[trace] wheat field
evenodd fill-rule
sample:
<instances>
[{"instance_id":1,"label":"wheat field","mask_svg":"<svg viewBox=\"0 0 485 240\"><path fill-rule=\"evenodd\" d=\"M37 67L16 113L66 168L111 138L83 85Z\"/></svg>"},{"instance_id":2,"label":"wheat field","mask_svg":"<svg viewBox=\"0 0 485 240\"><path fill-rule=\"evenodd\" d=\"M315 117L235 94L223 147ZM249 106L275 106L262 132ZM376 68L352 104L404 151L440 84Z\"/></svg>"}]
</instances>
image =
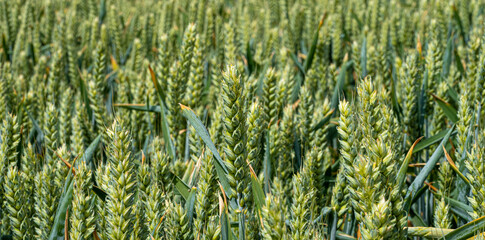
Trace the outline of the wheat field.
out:
<instances>
[{"instance_id":1,"label":"wheat field","mask_svg":"<svg viewBox=\"0 0 485 240\"><path fill-rule=\"evenodd\" d=\"M289 240L312 239L346 240L423 239L485 239L485 61L485 0L473 0L114 0L0 0L0 240L155 240L164 239L187 240Z\"/></svg>"}]
</instances>

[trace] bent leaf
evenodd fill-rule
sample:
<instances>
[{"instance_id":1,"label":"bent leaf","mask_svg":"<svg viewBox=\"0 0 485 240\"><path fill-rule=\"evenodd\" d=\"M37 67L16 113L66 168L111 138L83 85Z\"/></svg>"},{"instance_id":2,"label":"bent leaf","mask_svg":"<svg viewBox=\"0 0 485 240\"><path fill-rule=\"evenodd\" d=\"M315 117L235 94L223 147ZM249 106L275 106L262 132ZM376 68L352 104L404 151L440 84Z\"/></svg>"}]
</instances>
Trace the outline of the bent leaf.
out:
<instances>
[{"instance_id":1,"label":"bent leaf","mask_svg":"<svg viewBox=\"0 0 485 240\"><path fill-rule=\"evenodd\" d=\"M407 171L413 152L414 149L417 144L423 137L420 137L414 142L407 154L402 164L397 176L397 180L398 186L401 188L403 186Z\"/></svg>"},{"instance_id":2,"label":"bent leaf","mask_svg":"<svg viewBox=\"0 0 485 240\"><path fill-rule=\"evenodd\" d=\"M449 119L454 123L455 123L458 121L457 110L450 104L443 99L433 94L431 94L436 102L437 102L439 106L443 111L443 112L447 117Z\"/></svg>"},{"instance_id":3,"label":"bent leaf","mask_svg":"<svg viewBox=\"0 0 485 240\"><path fill-rule=\"evenodd\" d=\"M176 156L175 147L170 136L170 130L167 119L165 113L166 111L163 99L164 99L164 94L162 91L162 89L159 84L155 74L150 66L149 67L148 65L151 76L151 78L155 86L161 108L160 113L161 113L162 131L166 149L174 162L176 160Z\"/></svg>"},{"instance_id":4,"label":"bent leaf","mask_svg":"<svg viewBox=\"0 0 485 240\"><path fill-rule=\"evenodd\" d=\"M228 175L228 171L217 149L211 139L209 134L207 130L200 120L190 108L181 104L180 105L183 114L189 121L191 125L195 128L196 132L199 136L204 142L211 151L216 159L215 163L216 171L222 186L226 195L230 196L232 191L229 182L227 175Z\"/></svg>"},{"instance_id":5,"label":"bent leaf","mask_svg":"<svg viewBox=\"0 0 485 240\"><path fill-rule=\"evenodd\" d=\"M425 165L413 182L409 187L405 198L404 209L409 209L411 204L412 200L415 196L434 167L443 154L443 150L442 147L446 144L454 129L454 126L448 130L448 132L442 140L440 144Z\"/></svg>"}]
</instances>

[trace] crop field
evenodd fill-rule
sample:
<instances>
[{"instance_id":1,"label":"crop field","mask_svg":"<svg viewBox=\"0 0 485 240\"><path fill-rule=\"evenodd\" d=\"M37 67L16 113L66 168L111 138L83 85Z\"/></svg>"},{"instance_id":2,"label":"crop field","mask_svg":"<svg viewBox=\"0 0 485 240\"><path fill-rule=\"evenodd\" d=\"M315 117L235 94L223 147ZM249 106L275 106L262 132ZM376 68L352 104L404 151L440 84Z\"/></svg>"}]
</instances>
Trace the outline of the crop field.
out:
<instances>
[{"instance_id":1,"label":"crop field","mask_svg":"<svg viewBox=\"0 0 485 240\"><path fill-rule=\"evenodd\" d=\"M485 0L110 0L0 0L0 240L288 240L321 239L331 240L438 239L452 240L485 239L485 16Z\"/></svg>"}]
</instances>

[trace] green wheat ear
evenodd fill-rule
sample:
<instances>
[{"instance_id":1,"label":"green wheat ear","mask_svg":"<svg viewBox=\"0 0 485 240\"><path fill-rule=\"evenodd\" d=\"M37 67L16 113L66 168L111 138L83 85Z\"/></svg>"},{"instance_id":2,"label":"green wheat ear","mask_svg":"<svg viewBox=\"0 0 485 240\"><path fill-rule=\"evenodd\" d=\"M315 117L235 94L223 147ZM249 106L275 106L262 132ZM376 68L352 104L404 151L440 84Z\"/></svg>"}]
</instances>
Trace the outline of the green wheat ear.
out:
<instances>
[{"instance_id":1,"label":"green wheat ear","mask_svg":"<svg viewBox=\"0 0 485 240\"><path fill-rule=\"evenodd\" d=\"M4 152L4 159L3 160L6 167L9 167L17 164L19 154L17 148L20 142L20 130L16 115L7 114L3 122L0 132L1 132L2 148Z\"/></svg>"},{"instance_id":2,"label":"green wheat ear","mask_svg":"<svg viewBox=\"0 0 485 240\"><path fill-rule=\"evenodd\" d=\"M55 166L48 164L44 164L42 170L37 173L34 179L35 185L35 200L34 204L35 208L35 215L34 219L35 227L35 232L34 237L41 239L47 239L53 224L58 201L60 197L60 189L56 186L52 172L56 171L55 170Z\"/></svg>"},{"instance_id":3,"label":"green wheat ear","mask_svg":"<svg viewBox=\"0 0 485 240\"><path fill-rule=\"evenodd\" d=\"M202 165L198 187L196 201L196 218L194 222L195 232L199 234L205 234L207 230L206 230L210 222L210 218L217 215L217 206L218 202L217 198L218 188L216 170L213 166L215 160L212 155L207 153L202 156Z\"/></svg>"},{"instance_id":4,"label":"green wheat ear","mask_svg":"<svg viewBox=\"0 0 485 240\"><path fill-rule=\"evenodd\" d=\"M265 200L265 204L262 209L263 221L263 225L262 234L265 239L282 239L287 235L285 223L284 199L282 195L283 193L281 189L278 189L282 186L278 179L275 179L274 184L275 188L273 194L268 194Z\"/></svg>"},{"instance_id":5,"label":"green wheat ear","mask_svg":"<svg viewBox=\"0 0 485 240\"><path fill-rule=\"evenodd\" d=\"M10 228L4 228L4 232L8 234L12 234L14 238L18 239L22 239L29 237L30 231L29 221L30 221L27 214L30 212L26 209L29 207L28 202L28 190L24 184L24 182L27 177L24 172L19 172L16 166L12 166L7 170L6 180L6 184L4 185L5 201L5 209L7 213L8 218L4 218L3 220L9 221L9 224L5 224L4 227L10 226Z\"/></svg>"},{"instance_id":6,"label":"green wheat ear","mask_svg":"<svg viewBox=\"0 0 485 240\"><path fill-rule=\"evenodd\" d=\"M247 187L248 173L246 170L246 138L245 134L246 130L244 107L245 99L244 101L243 86L234 66L230 66L223 74L224 78L223 87L224 136L225 143L224 147L225 159L229 174L229 183L234 190L235 188L234 195L230 197L238 199L238 204L244 208L246 195L248 190Z\"/></svg>"},{"instance_id":7,"label":"green wheat ear","mask_svg":"<svg viewBox=\"0 0 485 240\"><path fill-rule=\"evenodd\" d=\"M106 130L109 139L108 150L108 164L106 167L110 168L109 175L109 182L106 190L109 197L107 198L106 207L108 211L107 220L107 236L111 239L126 239L133 235L133 225L135 220L134 207L134 196L136 188L135 176L133 170L132 154L130 145L131 141L130 133L124 128L122 123L115 121L110 128Z\"/></svg>"},{"instance_id":8,"label":"green wheat ear","mask_svg":"<svg viewBox=\"0 0 485 240\"><path fill-rule=\"evenodd\" d=\"M310 196L306 190L304 186L303 178L299 173L293 177L292 183L293 187L292 197L293 196L292 204L290 209L291 213L291 218L290 223L292 227L292 231L291 236L292 239L307 239L311 235L310 231L309 231L311 227L309 223L307 223L307 219L310 212L308 209L309 205L308 201Z\"/></svg>"},{"instance_id":9,"label":"green wheat ear","mask_svg":"<svg viewBox=\"0 0 485 240\"><path fill-rule=\"evenodd\" d=\"M94 210L95 204L94 196L91 191L92 189L92 174L91 170L83 160L76 169L76 173L74 181L74 185L72 205L71 225L70 238L73 239L86 239L90 237L93 233L95 229L95 214Z\"/></svg>"}]
</instances>

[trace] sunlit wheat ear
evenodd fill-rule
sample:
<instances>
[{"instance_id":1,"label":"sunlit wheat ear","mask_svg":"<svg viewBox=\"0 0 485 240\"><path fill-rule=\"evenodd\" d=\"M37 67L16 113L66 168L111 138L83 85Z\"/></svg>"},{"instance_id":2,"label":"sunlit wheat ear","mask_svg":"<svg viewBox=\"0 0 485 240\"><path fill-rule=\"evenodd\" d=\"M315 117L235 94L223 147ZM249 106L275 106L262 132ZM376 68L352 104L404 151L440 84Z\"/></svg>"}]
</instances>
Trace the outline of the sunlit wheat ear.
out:
<instances>
[{"instance_id":1,"label":"sunlit wheat ear","mask_svg":"<svg viewBox=\"0 0 485 240\"><path fill-rule=\"evenodd\" d=\"M145 218L146 219L145 224L149 234L155 233L152 235L154 239L161 239L163 227L162 229L159 225L159 219L163 216L166 211L163 204L165 197L160 190L152 174L152 180L148 189L149 195L147 196Z\"/></svg>"},{"instance_id":2,"label":"sunlit wheat ear","mask_svg":"<svg viewBox=\"0 0 485 240\"><path fill-rule=\"evenodd\" d=\"M70 234L70 239L85 239L92 235L95 229L95 207L93 199L95 196L91 193L92 187L91 179L92 175L91 169L87 166L85 162L80 162L76 170L76 175L74 180L74 184L72 207L72 211L71 220L72 228Z\"/></svg>"},{"instance_id":3,"label":"sunlit wheat ear","mask_svg":"<svg viewBox=\"0 0 485 240\"><path fill-rule=\"evenodd\" d=\"M30 220L28 215L28 199L27 197L29 193L27 186L24 185L24 182L27 177L24 172L19 172L16 166L12 166L7 170L6 180L6 184L4 185L5 201L5 209L7 214L2 218L10 223L5 225L10 227L5 229L7 233L13 234L11 235L20 240L24 238L29 237L31 224L30 226L29 222Z\"/></svg>"},{"instance_id":4,"label":"sunlit wheat ear","mask_svg":"<svg viewBox=\"0 0 485 240\"><path fill-rule=\"evenodd\" d=\"M15 115L7 114L4 119L0 130L1 136L1 147L3 151L4 156L2 160L7 170L10 166L16 165L18 158L19 154L17 148L20 142L20 130L17 117ZM1 174L5 174L5 172Z\"/></svg>"},{"instance_id":5,"label":"sunlit wheat ear","mask_svg":"<svg viewBox=\"0 0 485 240\"><path fill-rule=\"evenodd\" d=\"M440 201L439 199L436 208L434 214L435 219L434 224L435 227L446 229L450 228L451 224L449 216L449 210L450 212L449 206L444 199L443 197Z\"/></svg>"},{"instance_id":6,"label":"sunlit wheat ear","mask_svg":"<svg viewBox=\"0 0 485 240\"><path fill-rule=\"evenodd\" d=\"M54 179L54 175L51 173L54 172L55 166L48 164L44 164L43 168L36 174L34 179L35 185L35 200L34 204L35 208L35 214L34 218L35 228L35 232L34 236L37 238L47 238L52 226L58 202L60 191L55 184Z\"/></svg>"},{"instance_id":7,"label":"sunlit wheat ear","mask_svg":"<svg viewBox=\"0 0 485 240\"><path fill-rule=\"evenodd\" d=\"M389 206L389 202L382 198L374 206L373 204L371 211L366 213L362 222L361 229L362 239L385 239L391 235L395 224L396 224L395 219L392 219L391 214L391 210Z\"/></svg>"},{"instance_id":8,"label":"sunlit wheat ear","mask_svg":"<svg viewBox=\"0 0 485 240\"><path fill-rule=\"evenodd\" d=\"M126 239L133 235L133 225L135 220L134 197L136 188L135 175L132 158L130 134L117 119L106 131L108 136L108 147L107 145L109 168L109 181L106 189L108 196L106 203L106 207L108 211L107 220L107 236L113 239Z\"/></svg>"}]
</instances>

